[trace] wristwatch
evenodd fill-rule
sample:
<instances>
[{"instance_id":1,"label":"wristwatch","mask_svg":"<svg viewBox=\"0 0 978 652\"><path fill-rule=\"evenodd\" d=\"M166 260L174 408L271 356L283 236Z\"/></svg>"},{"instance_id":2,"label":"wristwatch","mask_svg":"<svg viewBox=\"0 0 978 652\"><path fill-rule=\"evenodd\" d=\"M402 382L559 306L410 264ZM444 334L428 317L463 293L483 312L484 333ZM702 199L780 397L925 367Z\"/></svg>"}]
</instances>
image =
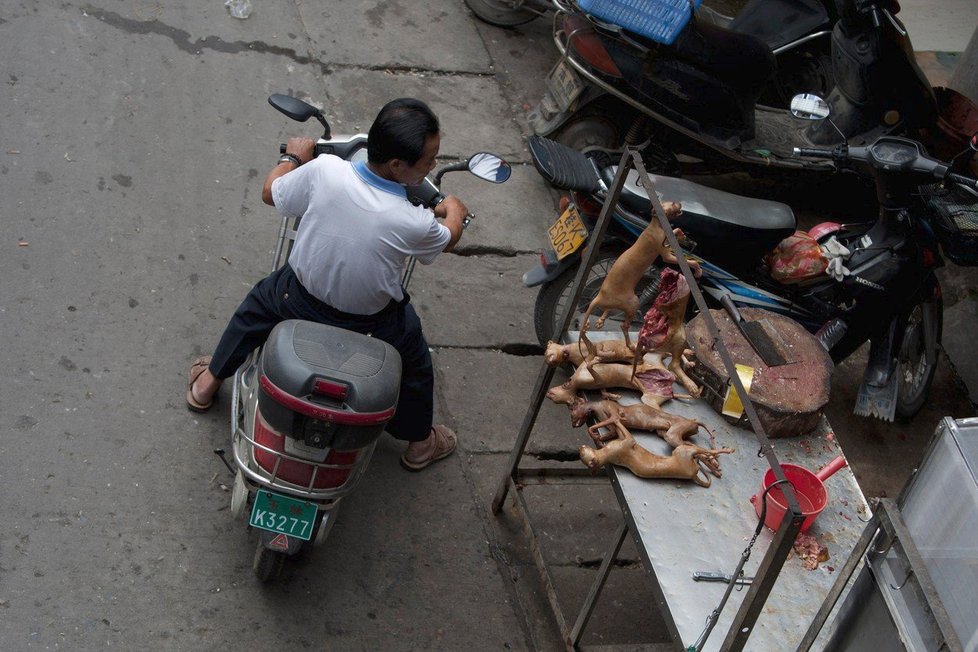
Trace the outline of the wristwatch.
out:
<instances>
[{"instance_id":1,"label":"wristwatch","mask_svg":"<svg viewBox=\"0 0 978 652\"><path fill-rule=\"evenodd\" d=\"M278 158L278 163L289 162L293 163L297 167L301 166L301 161L296 155L289 153L284 153Z\"/></svg>"}]
</instances>

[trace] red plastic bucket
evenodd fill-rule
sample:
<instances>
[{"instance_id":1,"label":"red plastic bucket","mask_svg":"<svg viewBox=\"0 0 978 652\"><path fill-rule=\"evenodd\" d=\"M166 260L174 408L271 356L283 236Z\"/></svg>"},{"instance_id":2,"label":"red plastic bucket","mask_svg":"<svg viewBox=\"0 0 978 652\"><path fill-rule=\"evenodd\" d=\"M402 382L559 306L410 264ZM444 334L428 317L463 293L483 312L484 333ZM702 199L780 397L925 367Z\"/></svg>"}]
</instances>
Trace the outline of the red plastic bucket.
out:
<instances>
[{"instance_id":1,"label":"red plastic bucket","mask_svg":"<svg viewBox=\"0 0 978 652\"><path fill-rule=\"evenodd\" d=\"M828 495L823 482L836 472L847 465L845 458L840 455L831 461L816 474L803 467L788 463L781 465L785 477L792 485L804 517L801 532L807 531L828 502ZM767 509L765 517L765 525L772 530L777 530L787 510L787 503L780 485L771 488L767 495ZM761 491L751 497L750 501L754 506L759 518L762 510L761 498L765 489L774 484L776 480L772 469L768 469L763 478Z\"/></svg>"}]
</instances>

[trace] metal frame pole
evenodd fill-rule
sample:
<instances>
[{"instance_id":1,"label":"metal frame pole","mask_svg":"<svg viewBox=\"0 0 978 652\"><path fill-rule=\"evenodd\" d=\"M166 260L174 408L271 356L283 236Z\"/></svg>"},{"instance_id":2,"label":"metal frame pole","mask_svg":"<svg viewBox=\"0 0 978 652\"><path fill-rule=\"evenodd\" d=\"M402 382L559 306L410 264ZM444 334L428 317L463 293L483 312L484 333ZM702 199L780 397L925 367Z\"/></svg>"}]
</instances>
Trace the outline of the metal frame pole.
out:
<instances>
[{"instance_id":1,"label":"metal frame pole","mask_svg":"<svg viewBox=\"0 0 978 652\"><path fill-rule=\"evenodd\" d=\"M622 156L616 176L603 206L596 225L590 236L590 242L579 268L573 284L574 291L570 300L565 307L562 319L552 337L555 341L559 341L566 330L582 293L584 282L596 258L605 234L612 213L618 201L627 173L629 159L627 151ZM498 514L507 496L511 482L517 478L519 465L541 405L556 370L544 364L541 369L536 380L531 400L524 417L517 439L511 452L507 475L502 478L492 503L492 513Z\"/></svg>"},{"instance_id":2,"label":"metal frame pole","mask_svg":"<svg viewBox=\"0 0 978 652\"><path fill-rule=\"evenodd\" d=\"M723 645L724 650L739 650L743 649L763 606L774 584L803 521L803 515L792 486L787 482L779 462L751 400L736 372L734 363L721 337L700 289L673 230L638 151L630 150L642 187L646 190L669 245L676 255L678 264L687 281L692 295L713 339L713 344L723 362L734 388L739 395L760 447L759 453L766 457L777 481L784 481L781 486L788 508L775 536L762 561L755 579L737 613ZM719 609L725 604L731 591L727 590ZM715 624L714 620L707 626L706 637ZM742 558L741 566L747 560Z\"/></svg>"}]
</instances>

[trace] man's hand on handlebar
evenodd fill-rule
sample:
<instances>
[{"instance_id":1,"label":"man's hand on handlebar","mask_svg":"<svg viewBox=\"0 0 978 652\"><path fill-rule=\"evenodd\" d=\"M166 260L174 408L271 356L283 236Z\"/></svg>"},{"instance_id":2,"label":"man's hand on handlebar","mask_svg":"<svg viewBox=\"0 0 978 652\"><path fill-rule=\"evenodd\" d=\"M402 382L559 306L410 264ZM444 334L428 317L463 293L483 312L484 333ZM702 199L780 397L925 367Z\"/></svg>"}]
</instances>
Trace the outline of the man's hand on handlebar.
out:
<instances>
[{"instance_id":1,"label":"man's hand on handlebar","mask_svg":"<svg viewBox=\"0 0 978 652\"><path fill-rule=\"evenodd\" d=\"M300 161L300 165L310 161L314 158L315 148L315 141L307 137L290 137L286 146L286 152L295 155Z\"/></svg>"},{"instance_id":2,"label":"man's hand on handlebar","mask_svg":"<svg viewBox=\"0 0 978 652\"><path fill-rule=\"evenodd\" d=\"M263 184L262 199L265 204L274 206L271 190L273 181L296 168L296 160L300 166L314 159L315 141L306 137L290 137L277 164L268 173Z\"/></svg>"},{"instance_id":3,"label":"man's hand on handlebar","mask_svg":"<svg viewBox=\"0 0 978 652\"><path fill-rule=\"evenodd\" d=\"M444 220L443 223L450 231L452 236L449 242L444 249L446 252L451 250L460 238L463 230L463 221L468 214L468 209L458 198L453 195L449 195L433 209L435 216Z\"/></svg>"}]
</instances>

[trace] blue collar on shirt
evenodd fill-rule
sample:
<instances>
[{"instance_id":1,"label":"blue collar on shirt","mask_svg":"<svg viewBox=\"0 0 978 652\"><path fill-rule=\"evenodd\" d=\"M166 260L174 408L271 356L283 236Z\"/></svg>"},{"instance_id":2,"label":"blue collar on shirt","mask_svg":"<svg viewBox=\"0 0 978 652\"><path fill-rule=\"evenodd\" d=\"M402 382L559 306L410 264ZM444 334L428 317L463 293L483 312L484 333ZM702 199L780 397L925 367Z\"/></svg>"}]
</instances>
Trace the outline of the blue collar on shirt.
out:
<instances>
[{"instance_id":1,"label":"blue collar on shirt","mask_svg":"<svg viewBox=\"0 0 978 652\"><path fill-rule=\"evenodd\" d=\"M368 166L366 161L359 161L353 164L353 169L362 180L371 186L398 196L403 198L407 197L405 188L401 184L382 178L371 170Z\"/></svg>"}]
</instances>

